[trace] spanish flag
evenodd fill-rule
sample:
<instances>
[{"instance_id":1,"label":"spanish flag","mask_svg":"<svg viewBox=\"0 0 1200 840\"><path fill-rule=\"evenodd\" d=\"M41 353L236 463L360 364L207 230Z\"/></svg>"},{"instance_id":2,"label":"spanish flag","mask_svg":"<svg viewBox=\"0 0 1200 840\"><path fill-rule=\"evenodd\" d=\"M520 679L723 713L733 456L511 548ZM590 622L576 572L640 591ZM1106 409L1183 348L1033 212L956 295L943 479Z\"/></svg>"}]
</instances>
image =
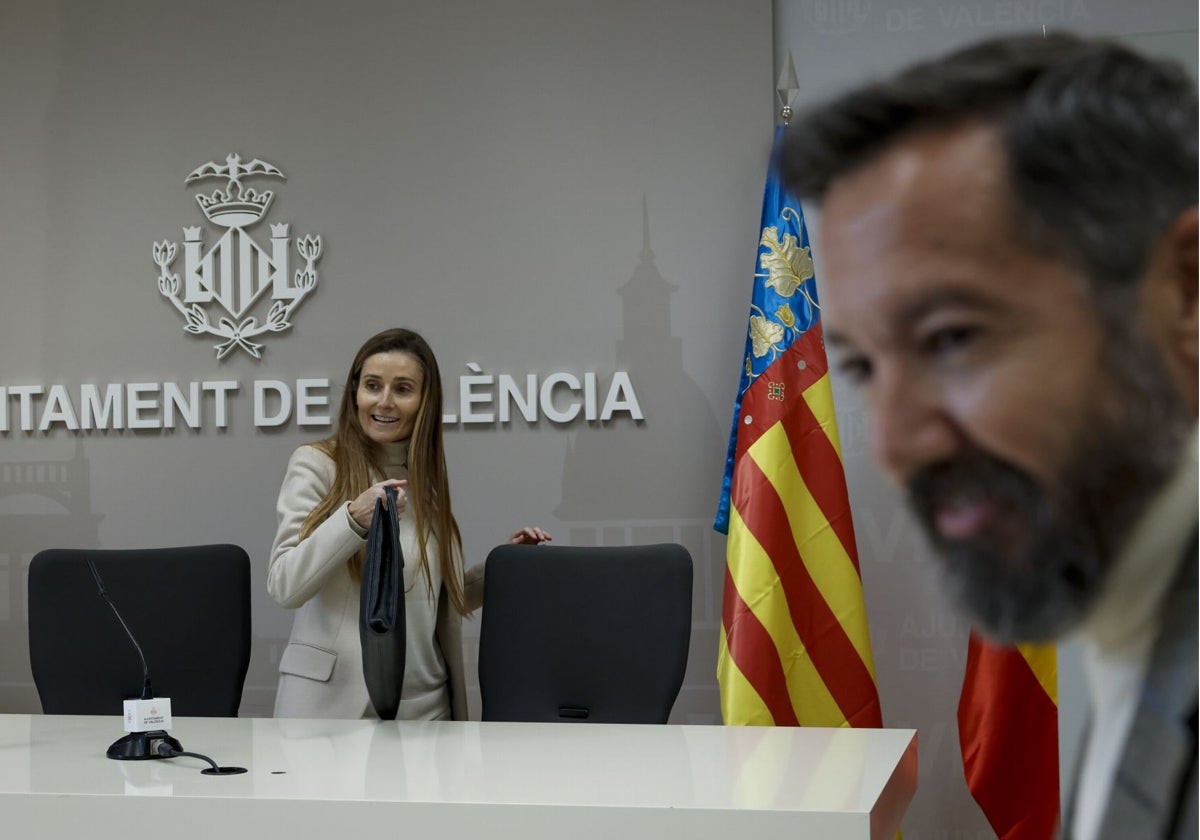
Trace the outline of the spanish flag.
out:
<instances>
[{"instance_id":1,"label":"spanish flag","mask_svg":"<svg viewBox=\"0 0 1200 840\"><path fill-rule=\"evenodd\" d=\"M800 204L785 193L772 166L767 179L744 357L736 402L721 500L714 528L728 535L718 672L723 720L728 724L880 727L881 717L856 548L836 426L810 247ZM777 151L785 129L778 127L773 142Z\"/></svg>"}]
</instances>

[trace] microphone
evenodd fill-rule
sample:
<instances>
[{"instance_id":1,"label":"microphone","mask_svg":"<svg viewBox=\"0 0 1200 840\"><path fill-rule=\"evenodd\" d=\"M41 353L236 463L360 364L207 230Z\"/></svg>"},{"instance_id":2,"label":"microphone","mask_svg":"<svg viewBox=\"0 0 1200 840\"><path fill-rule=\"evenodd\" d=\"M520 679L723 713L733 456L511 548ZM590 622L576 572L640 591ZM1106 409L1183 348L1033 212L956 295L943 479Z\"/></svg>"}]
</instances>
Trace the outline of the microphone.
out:
<instances>
[{"instance_id":1,"label":"microphone","mask_svg":"<svg viewBox=\"0 0 1200 840\"><path fill-rule=\"evenodd\" d=\"M166 750L159 752L160 745L166 745L175 752L183 752L182 744L176 739L168 735L164 729L140 730L134 729L108 747L107 758L119 760L139 760L171 757ZM99 594L110 607L137 653L143 667L143 683L140 701L150 701L155 699L152 689L149 666L142 649L120 612L106 591L93 559L89 556L86 561L97 586ZM133 726L138 726L143 716L139 707ZM127 722L130 701L126 700ZM168 707L170 699L161 697ZM169 712L165 716L169 721Z\"/></svg>"}]
</instances>

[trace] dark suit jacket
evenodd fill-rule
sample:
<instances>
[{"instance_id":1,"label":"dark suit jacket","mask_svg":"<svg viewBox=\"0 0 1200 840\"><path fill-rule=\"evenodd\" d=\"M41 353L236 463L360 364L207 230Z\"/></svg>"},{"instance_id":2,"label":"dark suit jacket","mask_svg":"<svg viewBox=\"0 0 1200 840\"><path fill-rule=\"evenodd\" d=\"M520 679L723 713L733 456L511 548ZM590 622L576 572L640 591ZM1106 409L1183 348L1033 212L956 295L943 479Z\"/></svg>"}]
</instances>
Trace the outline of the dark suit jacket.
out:
<instances>
[{"instance_id":1,"label":"dark suit jacket","mask_svg":"<svg viewBox=\"0 0 1200 840\"><path fill-rule=\"evenodd\" d=\"M1098 840L1197 840L1197 723L1198 657L1197 544L1194 536L1162 609L1162 628L1153 648L1139 703L1116 773Z\"/></svg>"}]
</instances>

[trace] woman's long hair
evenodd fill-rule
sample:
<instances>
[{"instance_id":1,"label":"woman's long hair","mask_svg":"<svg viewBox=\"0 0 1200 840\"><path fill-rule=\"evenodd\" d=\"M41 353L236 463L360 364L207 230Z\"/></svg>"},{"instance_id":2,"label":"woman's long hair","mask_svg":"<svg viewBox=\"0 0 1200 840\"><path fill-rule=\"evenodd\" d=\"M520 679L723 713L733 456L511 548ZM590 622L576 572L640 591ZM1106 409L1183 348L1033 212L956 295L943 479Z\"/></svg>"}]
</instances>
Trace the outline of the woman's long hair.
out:
<instances>
[{"instance_id":1,"label":"woman's long hair","mask_svg":"<svg viewBox=\"0 0 1200 840\"><path fill-rule=\"evenodd\" d=\"M430 584L427 544L431 535L438 545L443 583L453 606L462 616L468 613L463 582L461 534L452 513L442 433L443 392L439 368L431 348L419 334L405 328L387 330L368 339L356 354L347 378L339 409L336 430L332 436L315 444L335 462L335 474L330 490L302 524L301 540L310 535L325 519L384 477L383 447L365 436L358 418L357 393L363 366L368 358L379 353L404 352L419 361L423 374L420 405L408 448L408 510L413 513L417 543L420 549L419 569ZM361 549L348 561L349 572L355 580L361 580L363 557Z\"/></svg>"}]
</instances>

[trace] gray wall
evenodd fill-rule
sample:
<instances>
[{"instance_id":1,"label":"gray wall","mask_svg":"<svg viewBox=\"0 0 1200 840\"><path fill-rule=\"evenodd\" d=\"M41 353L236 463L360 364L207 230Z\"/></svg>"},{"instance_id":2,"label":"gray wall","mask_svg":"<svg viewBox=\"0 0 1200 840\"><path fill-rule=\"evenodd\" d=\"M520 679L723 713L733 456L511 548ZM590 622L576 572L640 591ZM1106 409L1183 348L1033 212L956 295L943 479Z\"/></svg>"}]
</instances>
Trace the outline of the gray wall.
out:
<instances>
[{"instance_id":1,"label":"gray wall","mask_svg":"<svg viewBox=\"0 0 1200 840\"><path fill-rule=\"evenodd\" d=\"M926 548L896 494L871 463L866 448L869 421L859 396L834 374L834 393L857 539L885 725L919 729L920 788L905 823L905 840L986 840L995 836L967 792L962 772L955 715L966 655L968 627L949 610L940 595ZM789 49L793 53L801 88L796 104L798 108L915 61L972 41L1007 32L1062 28L1117 37L1143 50L1176 58L1195 72L1197 51L1197 7L1191 0L997 0L991 3L947 0L775 0L775 44L777 68ZM1085 700L1077 646L1068 642L1059 647L1060 754L1065 788L1083 722L1080 710ZM811 236L820 226L819 213L806 211ZM816 251L817 282L821 283L820 253Z\"/></svg>"},{"instance_id":2,"label":"gray wall","mask_svg":"<svg viewBox=\"0 0 1200 840\"><path fill-rule=\"evenodd\" d=\"M447 413L460 413L459 378L474 373L515 377L596 373L600 409L615 371L627 371L645 419L553 421L544 410L532 421L454 423L446 433L454 501L471 564L522 524L543 524L562 542L682 541L696 560L695 639L678 721L718 720L714 678L723 542L711 531L745 320L747 272L754 258L762 175L772 125L771 8L767 0L732 7L724 2L296 2L8 2L0 5L0 387L7 388L8 427L0 442L0 711L37 711L27 663L24 596L28 559L46 545L119 547L231 540L254 558L254 652L241 712L265 716L272 708L278 657L292 620L264 592L276 494L289 451L327 428L254 424L253 382L328 377L333 405L355 348L378 329L403 324L424 332L438 354L447 384ZM196 167L234 152L278 165L288 180L247 177L245 184L277 194L264 222L247 232L265 245L270 223L290 223L292 236L321 235L318 286L293 312L290 329L262 339L262 360L237 350L219 361L212 338L186 335L184 318L158 291L152 244L170 240L180 247L170 271L184 272L183 227L202 226L206 251L221 233L201 216L193 195L226 187L222 181L183 182ZM77 404L82 384L190 382L236 380L226 429L216 427L216 398L205 397L201 428L70 431L63 420L46 431L21 432L19 387L64 385ZM48 392L30 401L35 425L50 402ZM560 411L573 403L561 386L554 399ZM205 308L213 324L223 313L215 302ZM269 306L251 308L261 324Z\"/></svg>"}]
</instances>

